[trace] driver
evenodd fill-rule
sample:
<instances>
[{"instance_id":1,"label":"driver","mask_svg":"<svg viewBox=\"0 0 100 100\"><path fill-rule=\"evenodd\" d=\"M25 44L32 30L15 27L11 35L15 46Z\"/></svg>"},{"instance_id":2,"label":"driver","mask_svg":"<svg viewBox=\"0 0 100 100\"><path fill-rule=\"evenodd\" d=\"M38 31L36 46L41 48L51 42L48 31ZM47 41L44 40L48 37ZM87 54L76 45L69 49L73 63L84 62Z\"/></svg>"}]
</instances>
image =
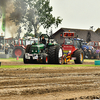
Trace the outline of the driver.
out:
<instances>
[{"instance_id":1,"label":"driver","mask_svg":"<svg viewBox=\"0 0 100 100\"><path fill-rule=\"evenodd\" d=\"M46 47L46 41L43 35L42 37L42 41L41 41L44 45L44 51Z\"/></svg>"},{"instance_id":2,"label":"driver","mask_svg":"<svg viewBox=\"0 0 100 100\"><path fill-rule=\"evenodd\" d=\"M43 35L42 37L42 43L46 45L46 41Z\"/></svg>"}]
</instances>

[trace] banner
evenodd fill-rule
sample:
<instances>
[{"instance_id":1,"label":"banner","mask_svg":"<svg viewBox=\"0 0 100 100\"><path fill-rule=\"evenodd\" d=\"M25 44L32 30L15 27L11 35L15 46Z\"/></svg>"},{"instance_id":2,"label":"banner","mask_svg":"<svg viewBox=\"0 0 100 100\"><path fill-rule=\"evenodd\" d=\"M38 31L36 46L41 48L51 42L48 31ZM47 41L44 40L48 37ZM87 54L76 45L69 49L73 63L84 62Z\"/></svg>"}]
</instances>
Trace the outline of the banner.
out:
<instances>
[{"instance_id":1,"label":"banner","mask_svg":"<svg viewBox=\"0 0 100 100\"><path fill-rule=\"evenodd\" d=\"M2 16L2 29L5 33L5 22L6 20L5 15L5 11L3 11Z\"/></svg>"}]
</instances>

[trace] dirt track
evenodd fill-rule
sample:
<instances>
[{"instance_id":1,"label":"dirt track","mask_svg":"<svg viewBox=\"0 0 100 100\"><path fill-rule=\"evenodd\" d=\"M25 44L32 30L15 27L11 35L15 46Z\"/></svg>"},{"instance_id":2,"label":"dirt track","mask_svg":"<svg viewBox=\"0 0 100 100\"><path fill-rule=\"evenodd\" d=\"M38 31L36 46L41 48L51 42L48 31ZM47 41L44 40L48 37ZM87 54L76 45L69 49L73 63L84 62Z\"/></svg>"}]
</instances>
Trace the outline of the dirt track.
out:
<instances>
[{"instance_id":1,"label":"dirt track","mask_svg":"<svg viewBox=\"0 0 100 100\"><path fill-rule=\"evenodd\" d=\"M74 100L87 100L85 99L91 100L92 98L92 100L97 98L98 100L100 97L100 68L98 67L81 67L81 64L80 67L63 68L32 68L12 69L0 69L0 100L69 100L67 99ZM15 64L20 64L22 65L24 63L17 63ZM4 62L1 64L5 64ZM9 64L11 64L10 62ZM85 62L84 64L86 64ZM12 64L13 66L13 63Z\"/></svg>"}]
</instances>

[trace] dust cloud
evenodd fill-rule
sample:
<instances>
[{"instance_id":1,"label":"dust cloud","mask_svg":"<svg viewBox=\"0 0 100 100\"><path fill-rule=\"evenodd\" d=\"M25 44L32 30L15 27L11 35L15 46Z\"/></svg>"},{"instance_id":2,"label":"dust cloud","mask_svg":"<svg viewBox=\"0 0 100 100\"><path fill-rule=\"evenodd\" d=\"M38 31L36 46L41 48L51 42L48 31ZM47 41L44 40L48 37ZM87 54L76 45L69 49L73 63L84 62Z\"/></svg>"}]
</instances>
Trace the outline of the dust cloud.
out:
<instances>
[{"instance_id":1,"label":"dust cloud","mask_svg":"<svg viewBox=\"0 0 100 100\"><path fill-rule=\"evenodd\" d=\"M17 11L16 13L15 9L16 11L15 4L18 6L20 6L16 3L18 3L18 0L0 0L0 9L3 14L4 9L5 11L6 19L5 23L6 21L6 35L8 30L11 35L12 38L13 36L13 38L17 36L17 31L20 25L19 20L20 22L21 16L22 16L20 11ZM18 24L15 23L18 22Z\"/></svg>"}]
</instances>

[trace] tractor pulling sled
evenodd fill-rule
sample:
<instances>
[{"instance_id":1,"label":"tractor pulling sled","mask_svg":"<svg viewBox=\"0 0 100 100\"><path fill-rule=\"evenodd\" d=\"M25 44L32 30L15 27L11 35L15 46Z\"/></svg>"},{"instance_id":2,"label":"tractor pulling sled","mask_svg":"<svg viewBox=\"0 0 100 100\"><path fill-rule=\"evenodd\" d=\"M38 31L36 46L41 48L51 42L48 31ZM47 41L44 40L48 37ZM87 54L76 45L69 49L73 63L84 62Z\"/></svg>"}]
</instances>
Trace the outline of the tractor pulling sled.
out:
<instances>
[{"instance_id":1,"label":"tractor pulling sled","mask_svg":"<svg viewBox=\"0 0 100 100\"><path fill-rule=\"evenodd\" d=\"M77 38L75 41L74 37L75 37L74 35L76 34L69 32L65 32L60 35L62 36L60 37L65 38L63 44L61 45L57 43L54 39L50 39L50 37L46 34L42 34L38 40L34 43L31 45L27 45L23 59L23 61L25 64L34 63L53 64L67 64L72 58L76 64L82 64L84 59L83 57L84 55L83 51L78 47L80 46L81 48L81 44L78 45L77 42ZM43 44L42 41L42 37L44 36L46 40L46 44Z\"/></svg>"}]
</instances>

